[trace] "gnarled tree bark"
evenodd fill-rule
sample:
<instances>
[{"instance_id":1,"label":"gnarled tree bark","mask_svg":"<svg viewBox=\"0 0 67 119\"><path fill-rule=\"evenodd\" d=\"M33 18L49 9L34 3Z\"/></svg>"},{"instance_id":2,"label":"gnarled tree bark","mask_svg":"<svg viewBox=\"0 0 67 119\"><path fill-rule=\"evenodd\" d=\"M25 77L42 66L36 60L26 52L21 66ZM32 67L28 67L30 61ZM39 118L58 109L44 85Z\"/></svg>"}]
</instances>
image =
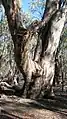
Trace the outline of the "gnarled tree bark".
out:
<instances>
[{"instance_id":1,"label":"gnarled tree bark","mask_svg":"<svg viewBox=\"0 0 67 119\"><path fill-rule=\"evenodd\" d=\"M23 26L22 28L19 26L18 25L21 20L19 22L19 18L17 17L19 13L19 8L17 5L17 0L11 0L11 2L9 5L7 0L2 0L2 3L5 9L5 11L7 18L10 31L14 45L15 60L17 65L19 69L22 73L24 78L24 84L22 88L22 93L25 97L30 98L44 97L47 92L50 92L53 84L54 75L55 71L55 56L59 42L62 31L64 26L66 14L66 8L65 4L59 8L59 2L56 0L47 0L46 7L46 8L44 11L44 13L41 21L39 21L32 23L26 30ZM65 9L64 7L65 5ZM48 94L49 96L49 93Z\"/></svg>"}]
</instances>

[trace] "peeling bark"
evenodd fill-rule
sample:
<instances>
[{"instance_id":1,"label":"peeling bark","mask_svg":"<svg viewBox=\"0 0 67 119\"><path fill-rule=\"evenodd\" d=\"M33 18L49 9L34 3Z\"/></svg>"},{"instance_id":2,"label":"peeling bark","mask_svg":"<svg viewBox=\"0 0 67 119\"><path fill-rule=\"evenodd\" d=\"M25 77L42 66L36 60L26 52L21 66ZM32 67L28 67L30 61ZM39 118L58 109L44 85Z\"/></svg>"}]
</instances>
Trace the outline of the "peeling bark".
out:
<instances>
[{"instance_id":1,"label":"peeling bark","mask_svg":"<svg viewBox=\"0 0 67 119\"><path fill-rule=\"evenodd\" d=\"M16 3L15 5L13 1L13 3L8 12L8 6L4 4L6 0L2 0L2 3L5 9L5 12L7 16L8 23L14 44L15 61L16 61L18 67L22 73L24 77L24 82L25 82L22 89L23 89L23 95L28 98L35 98L40 97L40 98L45 96L45 94L50 93L53 83L55 68L55 57L60 38L64 25L66 13L66 8L62 8L63 10L63 12L61 12L61 11L57 5L58 5L57 1L56 0L52 1L53 0L47 0L46 9L46 13L45 11L43 17L41 21L36 23L37 24L32 24L26 29L22 27L23 28L17 28L18 24L16 18L17 13L18 15L18 11L16 11ZM12 14L10 11L12 8ZM14 0L15 2L17 1L15 0ZM53 4L53 8L52 6Z\"/></svg>"}]
</instances>

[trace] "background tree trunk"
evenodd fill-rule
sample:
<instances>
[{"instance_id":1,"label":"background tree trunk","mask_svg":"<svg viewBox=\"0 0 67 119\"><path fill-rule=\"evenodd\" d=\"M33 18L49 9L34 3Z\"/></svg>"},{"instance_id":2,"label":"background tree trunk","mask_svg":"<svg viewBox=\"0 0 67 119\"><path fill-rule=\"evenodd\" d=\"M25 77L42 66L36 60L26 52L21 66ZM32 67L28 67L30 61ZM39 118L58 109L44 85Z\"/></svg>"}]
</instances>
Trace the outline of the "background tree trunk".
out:
<instances>
[{"instance_id":1,"label":"background tree trunk","mask_svg":"<svg viewBox=\"0 0 67 119\"><path fill-rule=\"evenodd\" d=\"M55 70L55 57L61 34L64 26L66 13L66 9L64 8L59 7L58 3L56 0L52 1L53 0L47 0L46 9L46 11L44 11L43 17L41 21L38 21L33 23L26 29L22 27L21 29L20 25L18 28L19 21L20 23L19 18L17 18L18 13L19 15L19 7L17 7L17 0L10 0L12 1L9 5L7 1L8 0L2 0L2 3L5 9L5 14L6 12L9 27L14 45L15 60L19 69L22 73L24 78L24 83L22 89L22 93L24 97L29 98L39 98L44 97L47 93L48 95L50 94L53 83L54 76Z\"/></svg>"}]
</instances>

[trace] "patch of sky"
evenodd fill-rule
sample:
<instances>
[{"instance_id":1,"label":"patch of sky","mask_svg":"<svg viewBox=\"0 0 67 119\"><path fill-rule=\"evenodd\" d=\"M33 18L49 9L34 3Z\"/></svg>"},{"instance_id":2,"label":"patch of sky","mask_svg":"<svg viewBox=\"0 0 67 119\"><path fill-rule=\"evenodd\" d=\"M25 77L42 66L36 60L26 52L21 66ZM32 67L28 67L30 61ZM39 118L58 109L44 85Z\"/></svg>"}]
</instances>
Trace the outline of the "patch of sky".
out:
<instances>
[{"instance_id":1,"label":"patch of sky","mask_svg":"<svg viewBox=\"0 0 67 119\"><path fill-rule=\"evenodd\" d=\"M24 12L30 13L34 21L34 19L37 19L40 20L42 17L45 8L45 2L46 2L46 0L24 0L22 1L22 8ZM33 1L31 2L31 1ZM38 3L37 3L38 2ZM32 3L32 4L31 4Z\"/></svg>"},{"instance_id":2,"label":"patch of sky","mask_svg":"<svg viewBox=\"0 0 67 119\"><path fill-rule=\"evenodd\" d=\"M2 5L0 5L0 22L2 22L4 18L4 9Z\"/></svg>"}]
</instances>

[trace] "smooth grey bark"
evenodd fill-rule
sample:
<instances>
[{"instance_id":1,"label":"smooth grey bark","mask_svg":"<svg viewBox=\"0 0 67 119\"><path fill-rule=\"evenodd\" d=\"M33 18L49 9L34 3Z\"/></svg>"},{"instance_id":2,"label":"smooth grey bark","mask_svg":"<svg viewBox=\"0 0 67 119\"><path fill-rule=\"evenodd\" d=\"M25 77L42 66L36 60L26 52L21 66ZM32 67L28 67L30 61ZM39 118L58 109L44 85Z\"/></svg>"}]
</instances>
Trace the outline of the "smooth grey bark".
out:
<instances>
[{"instance_id":1,"label":"smooth grey bark","mask_svg":"<svg viewBox=\"0 0 67 119\"><path fill-rule=\"evenodd\" d=\"M59 45L60 37L64 26L66 14L66 6L65 8L59 8L58 2L55 0L48 0L46 5L46 9L47 9L44 16L41 21L38 21L33 23L26 29L22 27L23 28L17 28L18 24L16 17L16 16L18 12L15 13L15 11L16 6L14 6L15 8L14 8L11 6L9 6L9 12L8 9L8 5L6 4L5 3L6 0L2 0L2 3L5 9L5 14L6 12L9 27L12 37L12 38L14 45L15 60L17 64L18 67L22 73L24 78L24 84L22 88L22 95L23 93L24 97L31 98L39 98L43 97L47 94L49 95L52 88L54 76L55 70L55 57L58 45ZM10 11L11 7L13 11L13 13L12 15ZM63 12L61 12L61 9L62 9ZM53 8L52 6L53 4Z\"/></svg>"}]
</instances>

